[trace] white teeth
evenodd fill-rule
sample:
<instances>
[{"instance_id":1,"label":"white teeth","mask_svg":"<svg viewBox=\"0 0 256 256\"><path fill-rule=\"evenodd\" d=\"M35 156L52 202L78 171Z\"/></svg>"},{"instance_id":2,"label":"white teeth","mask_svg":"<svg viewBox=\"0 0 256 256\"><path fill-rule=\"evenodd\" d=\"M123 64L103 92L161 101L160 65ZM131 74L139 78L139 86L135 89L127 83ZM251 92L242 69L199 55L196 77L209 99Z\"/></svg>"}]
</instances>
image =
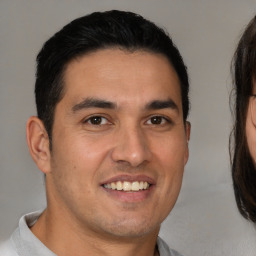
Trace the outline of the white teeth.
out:
<instances>
[{"instance_id":1,"label":"white teeth","mask_svg":"<svg viewBox=\"0 0 256 256\"><path fill-rule=\"evenodd\" d=\"M122 190L123 186L121 181L118 181L116 184L116 189L118 190Z\"/></svg>"},{"instance_id":2,"label":"white teeth","mask_svg":"<svg viewBox=\"0 0 256 256\"><path fill-rule=\"evenodd\" d=\"M149 184L146 182L144 182L143 187L145 189L147 189Z\"/></svg>"},{"instance_id":3,"label":"white teeth","mask_svg":"<svg viewBox=\"0 0 256 256\"><path fill-rule=\"evenodd\" d=\"M124 182L123 183L123 190L126 191L130 191L131 189L131 183L126 181Z\"/></svg>"},{"instance_id":4,"label":"white teeth","mask_svg":"<svg viewBox=\"0 0 256 256\"><path fill-rule=\"evenodd\" d=\"M116 185L113 181L111 184L111 189L116 189Z\"/></svg>"},{"instance_id":5,"label":"white teeth","mask_svg":"<svg viewBox=\"0 0 256 256\"><path fill-rule=\"evenodd\" d=\"M149 184L148 182L138 181L131 182L127 181L122 182L120 181L116 181L118 182L113 182L106 184L104 184L104 187L109 189L121 191L121 190L126 191L135 191L144 190L148 189L150 185Z\"/></svg>"},{"instance_id":6,"label":"white teeth","mask_svg":"<svg viewBox=\"0 0 256 256\"><path fill-rule=\"evenodd\" d=\"M139 189L139 182L135 181L137 182L133 182L132 185L132 191L139 191L140 187Z\"/></svg>"},{"instance_id":7,"label":"white teeth","mask_svg":"<svg viewBox=\"0 0 256 256\"><path fill-rule=\"evenodd\" d=\"M144 187L144 182L142 180L139 184L139 188L141 191Z\"/></svg>"}]
</instances>

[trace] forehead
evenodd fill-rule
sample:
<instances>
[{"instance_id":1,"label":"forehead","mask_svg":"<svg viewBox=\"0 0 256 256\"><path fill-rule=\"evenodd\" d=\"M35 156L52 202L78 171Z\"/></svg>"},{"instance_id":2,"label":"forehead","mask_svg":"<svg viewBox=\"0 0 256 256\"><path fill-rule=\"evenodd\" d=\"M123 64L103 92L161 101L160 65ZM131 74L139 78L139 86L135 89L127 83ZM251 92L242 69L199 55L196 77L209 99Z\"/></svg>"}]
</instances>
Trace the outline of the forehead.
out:
<instances>
[{"instance_id":1,"label":"forehead","mask_svg":"<svg viewBox=\"0 0 256 256\"><path fill-rule=\"evenodd\" d=\"M120 103L124 102L135 101L143 103L152 98L156 97L160 99L171 98L175 100L178 106L181 102L181 96L179 79L174 69L167 58L164 55L140 50L132 52L118 49L104 49L84 55L72 61L68 64L64 74L64 97L74 101L78 101L86 97L100 97Z\"/></svg>"}]
</instances>

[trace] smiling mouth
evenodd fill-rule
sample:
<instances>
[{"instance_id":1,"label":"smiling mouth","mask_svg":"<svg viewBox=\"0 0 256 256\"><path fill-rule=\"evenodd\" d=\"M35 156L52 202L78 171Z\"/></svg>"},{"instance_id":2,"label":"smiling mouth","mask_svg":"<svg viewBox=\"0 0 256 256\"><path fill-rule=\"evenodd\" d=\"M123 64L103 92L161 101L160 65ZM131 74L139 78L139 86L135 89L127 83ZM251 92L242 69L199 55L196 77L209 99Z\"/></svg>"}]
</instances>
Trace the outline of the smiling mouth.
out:
<instances>
[{"instance_id":1,"label":"smiling mouth","mask_svg":"<svg viewBox=\"0 0 256 256\"><path fill-rule=\"evenodd\" d=\"M134 192L145 190L149 190L148 189L152 185L145 181L135 181L131 182L127 181L116 181L118 182L113 182L105 184L103 184L103 187L107 189L115 190L119 191Z\"/></svg>"}]
</instances>

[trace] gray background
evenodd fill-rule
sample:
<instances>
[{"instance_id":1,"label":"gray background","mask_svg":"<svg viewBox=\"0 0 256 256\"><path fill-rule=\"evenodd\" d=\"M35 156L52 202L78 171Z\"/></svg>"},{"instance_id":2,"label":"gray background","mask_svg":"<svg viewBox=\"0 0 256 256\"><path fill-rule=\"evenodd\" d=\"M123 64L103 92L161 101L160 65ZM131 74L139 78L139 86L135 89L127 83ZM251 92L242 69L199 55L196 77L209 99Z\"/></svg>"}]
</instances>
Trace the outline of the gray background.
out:
<instances>
[{"instance_id":1,"label":"gray background","mask_svg":"<svg viewBox=\"0 0 256 256\"><path fill-rule=\"evenodd\" d=\"M161 234L171 247L175 248L185 255L196 256L239 255L256 256L256 230L238 214L233 195L228 152L228 139L232 124L232 120L229 109L229 94L231 90L230 63L234 49L242 30L256 12L256 2L252 0L217 0L213 1L193 0L97 0L50 1L22 0L0 0L0 144L0 240L7 238L15 227L20 216L25 213L45 207L43 176L31 160L26 146L25 127L27 118L35 113L33 90L36 55L45 40L67 23L73 19L96 10L118 9L135 11L167 29L170 33L181 52L188 67L191 84L191 102L192 108L190 118L192 129L190 148L190 159L186 169L182 191L175 208L162 226Z\"/></svg>"}]
</instances>

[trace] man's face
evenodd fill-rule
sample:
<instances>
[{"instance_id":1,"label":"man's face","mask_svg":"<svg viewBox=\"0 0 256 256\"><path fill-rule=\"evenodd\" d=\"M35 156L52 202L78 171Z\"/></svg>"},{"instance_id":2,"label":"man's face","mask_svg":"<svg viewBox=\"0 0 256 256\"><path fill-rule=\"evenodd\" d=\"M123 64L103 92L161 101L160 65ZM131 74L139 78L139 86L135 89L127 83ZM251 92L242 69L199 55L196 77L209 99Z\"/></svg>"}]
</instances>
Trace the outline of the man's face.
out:
<instances>
[{"instance_id":1,"label":"man's face","mask_svg":"<svg viewBox=\"0 0 256 256\"><path fill-rule=\"evenodd\" d=\"M159 54L137 51L132 53L115 49L97 51L74 60L68 66L64 74L65 94L62 100L56 106L53 134L50 170L46 177L49 207L54 204L55 209L61 209L63 215L68 216L85 230L107 235L132 237L158 231L161 223L167 216L173 207L179 194L184 169L188 156L188 144L189 128L184 128L180 87L176 73L166 58Z\"/></svg>"}]
</instances>

